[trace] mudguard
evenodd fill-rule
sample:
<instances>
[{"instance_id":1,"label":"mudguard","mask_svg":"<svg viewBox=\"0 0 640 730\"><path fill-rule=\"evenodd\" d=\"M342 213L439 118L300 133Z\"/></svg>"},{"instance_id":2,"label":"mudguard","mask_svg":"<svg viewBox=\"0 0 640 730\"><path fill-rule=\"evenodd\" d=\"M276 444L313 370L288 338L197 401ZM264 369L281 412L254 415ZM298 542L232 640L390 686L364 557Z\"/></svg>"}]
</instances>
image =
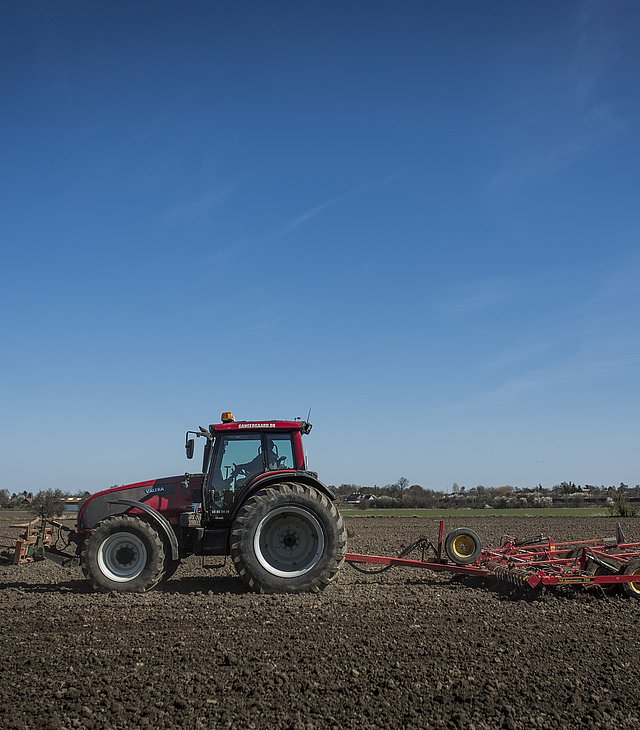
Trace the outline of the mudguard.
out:
<instances>
[{"instance_id":1,"label":"mudguard","mask_svg":"<svg viewBox=\"0 0 640 730\"><path fill-rule=\"evenodd\" d=\"M233 506L230 518L232 521L243 505L254 493L261 489L277 483L288 482L292 482L306 485L314 488L332 501L335 501L336 495L324 484L318 479L316 472L304 471L288 471L271 472L267 472L261 475L253 481L238 497Z\"/></svg>"}]
</instances>

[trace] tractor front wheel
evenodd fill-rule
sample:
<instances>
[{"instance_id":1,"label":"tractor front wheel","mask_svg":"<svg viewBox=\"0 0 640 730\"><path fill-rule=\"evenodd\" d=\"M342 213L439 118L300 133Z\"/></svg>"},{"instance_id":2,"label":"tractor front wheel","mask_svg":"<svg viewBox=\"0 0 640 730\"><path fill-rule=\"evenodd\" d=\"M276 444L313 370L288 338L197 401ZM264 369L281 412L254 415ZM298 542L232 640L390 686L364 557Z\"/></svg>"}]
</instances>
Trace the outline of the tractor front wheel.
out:
<instances>
[{"instance_id":1,"label":"tractor front wheel","mask_svg":"<svg viewBox=\"0 0 640 730\"><path fill-rule=\"evenodd\" d=\"M260 593L286 593L317 592L325 588L337 573L343 561L346 550L346 529L338 511L328 498L315 489L302 484L284 483L262 489L247 500L240 510L233 525L231 539L231 556L237 571L250 588Z\"/></svg>"},{"instance_id":2,"label":"tractor front wheel","mask_svg":"<svg viewBox=\"0 0 640 730\"><path fill-rule=\"evenodd\" d=\"M82 548L81 557L82 570L94 589L103 592L145 592L156 586L165 573L165 550L163 542L157 531L148 523L137 517L126 515L117 515L105 519L92 529Z\"/></svg>"}]
</instances>

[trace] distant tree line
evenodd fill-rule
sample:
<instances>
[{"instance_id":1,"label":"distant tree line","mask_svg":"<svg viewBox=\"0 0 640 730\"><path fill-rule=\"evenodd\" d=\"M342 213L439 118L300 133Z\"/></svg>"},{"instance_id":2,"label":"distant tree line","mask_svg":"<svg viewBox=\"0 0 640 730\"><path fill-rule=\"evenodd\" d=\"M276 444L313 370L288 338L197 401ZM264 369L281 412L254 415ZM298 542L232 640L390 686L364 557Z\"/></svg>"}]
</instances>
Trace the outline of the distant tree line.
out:
<instances>
[{"instance_id":1,"label":"distant tree line","mask_svg":"<svg viewBox=\"0 0 640 730\"><path fill-rule=\"evenodd\" d=\"M550 488L538 487L513 487L509 485L490 487L480 485L467 489L454 482L451 493L425 488L417 484L410 485L406 477L400 477L396 482L379 487L345 483L331 487L344 502L351 495L356 494L372 496L376 499L361 499L357 506L362 509L373 508L495 508L526 508L592 506L604 506L610 508L612 513L623 517L640 515L640 484L634 487L621 483L617 486L578 485L572 482L562 482ZM50 517L62 514L65 503L71 498L80 503L92 495L88 491L66 493L58 489L44 489L34 494L26 491L10 493L7 489L0 489L0 509L16 509L27 510Z\"/></svg>"},{"instance_id":2,"label":"distant tree line","mask_svg":"<svg viewBox=\"0 0 640 730\"><path fill-rule=\"evenodd\" d=\"M454 482L451 492L436 491L417 484L410 485L406 478L402 477L394 483L381 486L365 486L354 484L342 484L333 488L341 499L345 500L352 494L373 495L376 499L361 499L358 505L361 509L374 508L453 508L530 508L584 506L602 506L619 508L617 513L627 517L640 512L640 484L634 487L621 483L617 486L578 485L572 482L562 482L552 487L514 487L509 485L490 487L479 485L468 489Z\"/></svg>"},{"instance_id":3,"label":"distant tree line","mask_svg":"<svg viewBox=\"0 0 640 730\"><path fill-rule=\"evenodd\" d=\"M66 502L73 498L79 504L91 495L87 490L75 493L67 493L57 489L44 489L34 493L26 491L10 493L7 489L0 489L0 509L13 509L26 510L49 517L58 516L62 514Z\"/></svg>"}]
</instances>

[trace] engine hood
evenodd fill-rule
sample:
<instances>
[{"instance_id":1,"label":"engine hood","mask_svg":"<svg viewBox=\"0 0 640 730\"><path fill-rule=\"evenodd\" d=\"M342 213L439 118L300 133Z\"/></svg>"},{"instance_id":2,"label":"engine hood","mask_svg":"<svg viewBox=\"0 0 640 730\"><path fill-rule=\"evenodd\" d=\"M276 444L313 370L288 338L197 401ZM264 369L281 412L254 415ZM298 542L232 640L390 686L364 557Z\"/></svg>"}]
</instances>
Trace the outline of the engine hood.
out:
<instances>
[{"instance_id":1,"label":"engine hood","mask_svg":"<svg viewBox=\"0 0 640 730\"><path fill-rule=\"evenodd\" d=\"M180 514L193 504L199 504L202 500L202 492L203 474L183 474L178 476L167 477L124 485L99 492L91 496L83 505L78 515L77 526L79 531L90 529L107 517L129 511L135 515L135 510L114 502L120 499L134 500L144 503L161 513L173 524L178 524Z\"/></svg>"}]
</instances>

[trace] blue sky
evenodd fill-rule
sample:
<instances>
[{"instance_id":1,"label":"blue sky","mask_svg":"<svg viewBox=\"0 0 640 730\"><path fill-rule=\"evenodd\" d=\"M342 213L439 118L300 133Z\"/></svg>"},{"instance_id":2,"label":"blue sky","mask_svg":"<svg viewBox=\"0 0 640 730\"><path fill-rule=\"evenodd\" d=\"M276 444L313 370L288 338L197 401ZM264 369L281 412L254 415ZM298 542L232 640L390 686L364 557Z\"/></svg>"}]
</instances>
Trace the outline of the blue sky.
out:
<instances>
[{"instance_id":1,"label":"blue sky","mask_svg":"<svg viewBox=\"0 0 640 730\"><path fill-rule=\"evenodd\" d=\"M595 484L640 483L638 414L640 363L639 49L640 7L636 2L443 2L189 2L27 2L2 5L0 29L1 154L0 279L1 352L0 489L91 489L195 469L183 456L184 430L214 421L228 408L240 419L305 416L311 406L314 429L307 441L311 465L327 483L385 484L403 476L426 487L554 484L564 480Z\"/></svg>"}]
</instances>

